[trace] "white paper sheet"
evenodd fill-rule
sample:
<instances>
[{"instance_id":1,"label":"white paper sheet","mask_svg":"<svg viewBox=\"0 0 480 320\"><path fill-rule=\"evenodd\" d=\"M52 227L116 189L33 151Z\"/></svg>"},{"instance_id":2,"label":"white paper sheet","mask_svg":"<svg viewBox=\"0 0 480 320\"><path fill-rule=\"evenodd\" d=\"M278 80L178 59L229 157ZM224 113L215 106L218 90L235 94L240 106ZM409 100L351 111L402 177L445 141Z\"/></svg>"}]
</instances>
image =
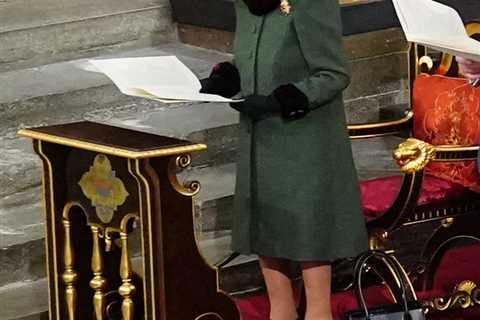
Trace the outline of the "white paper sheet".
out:
<instances>
[{"instance_id":1,"label":"white paper sheet","mask_svg":"<svg viewBox=\"0 0 480 320\"><path fill-rule=\"evenodd\" d=\"M478 61L480 61L480 42L468 37L461 19L458 13L452 8L443 4L430 0L392 0L403 30L408 41L424 45L440 51L467 58Z\"/></svg>"},{"instance_id":2,"label":"white paper sheet","mask_svg":"<svg viewBox=\"0 0 480 320\"><path fill-rule=\"evenodd\" d=\"M237 102L241 100L234 100L215 95L199 93L201 86L200 82L192 71L187 67L175 56L160 56L156 57L124 58L99 60L88 60L91 65L83 69L91 71L97 71L103 73L110 78L123 94L156 100L167 103L186 102L190 101L211 102Z\"/></svg>"}]
</instances>

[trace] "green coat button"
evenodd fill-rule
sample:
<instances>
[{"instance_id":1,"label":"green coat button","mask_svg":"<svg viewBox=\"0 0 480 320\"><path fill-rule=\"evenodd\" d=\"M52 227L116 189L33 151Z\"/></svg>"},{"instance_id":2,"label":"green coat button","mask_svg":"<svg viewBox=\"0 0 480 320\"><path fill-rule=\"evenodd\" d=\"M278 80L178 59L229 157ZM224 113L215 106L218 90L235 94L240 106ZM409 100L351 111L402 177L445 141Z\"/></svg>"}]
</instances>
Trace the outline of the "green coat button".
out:
<instances>
[{"instance_id":1,"label":"green coat button","mask_svg":"<svg viewBox=\"0 0 480 320\"><path fill-rule=\"evenodd\" d=\"M256 25L252 25L252 33L256 33L257 31L257 26Z\"/></svg>"}]
</instances>

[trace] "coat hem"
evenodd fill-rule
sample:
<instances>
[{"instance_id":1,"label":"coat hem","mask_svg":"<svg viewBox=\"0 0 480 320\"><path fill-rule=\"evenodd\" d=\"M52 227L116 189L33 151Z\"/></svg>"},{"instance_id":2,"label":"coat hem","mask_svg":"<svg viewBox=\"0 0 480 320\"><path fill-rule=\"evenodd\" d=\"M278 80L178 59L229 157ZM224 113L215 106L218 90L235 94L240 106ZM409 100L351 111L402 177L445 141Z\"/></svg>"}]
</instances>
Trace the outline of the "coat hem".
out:
<instances>
[{"instance_id":1,"label":"coat hem","mask_svg":"<svg viewBox=\"0 0 480 320\"><path fill-rule=\"evenodd\" d=\"M333 262L337 260L342 259L354 258L360 254L368 250L368 244L363 247L359 247L348 251L342 252L337 252L329 254L303 254L299 253L293 254L288 254L276 252L275 250L270 251L266 250L258 250L254 248L250 249L242 248L232 248L233 251L244 255L250 255L254 254L260 256L276 258L299 262L310 262L314 261L329 262Z\"/></svg>"}]
</instances>

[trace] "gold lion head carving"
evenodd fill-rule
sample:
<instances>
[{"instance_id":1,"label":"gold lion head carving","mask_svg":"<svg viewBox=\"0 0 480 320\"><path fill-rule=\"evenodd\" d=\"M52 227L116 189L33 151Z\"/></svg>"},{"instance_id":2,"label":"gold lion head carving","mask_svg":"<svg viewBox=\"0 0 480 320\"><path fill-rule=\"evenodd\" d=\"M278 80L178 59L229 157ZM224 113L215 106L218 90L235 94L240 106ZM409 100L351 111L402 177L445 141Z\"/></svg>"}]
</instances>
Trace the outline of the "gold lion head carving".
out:
<instances>
[{"instance_id":1,"label":"gold lion head carving","mask_svg":"<svg viewBox=\"0 0 480 320\"><path fill-rule=\"evenodd\" d=\"M404 142L400 144L394 149L393 153L393 157L396 161L399 166L401 171L405 173L412 173L417 172L423 170L428 163L435 158L435 148L431 145L423 141L413 138L409 138Z\"/></svg>"}]
</instances>

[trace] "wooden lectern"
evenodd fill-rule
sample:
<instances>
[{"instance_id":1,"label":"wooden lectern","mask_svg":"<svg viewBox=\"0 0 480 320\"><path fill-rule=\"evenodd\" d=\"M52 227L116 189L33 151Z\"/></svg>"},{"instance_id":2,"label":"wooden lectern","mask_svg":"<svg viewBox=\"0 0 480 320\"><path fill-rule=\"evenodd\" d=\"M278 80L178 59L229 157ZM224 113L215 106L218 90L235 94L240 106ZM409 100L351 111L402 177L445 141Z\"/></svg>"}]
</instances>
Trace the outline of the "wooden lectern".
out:
<instances>
[{"instance_id":1,"label":"wooden lectern","mask_svg":"<svg viewBox=\"0 0 480 320\"><path fill-rule=\"evenodd\" d=\"M113 319L204 320L235 320L241 318L233 301L219 290L218 271L206 263L198 251L193 224L193 196L200 190L199 182L180 183L175 175L191 163L190 153L205 149L206 145L90 122L76 123L20 130L19 134L33 139L34 149L43 162L44 195L46 218L46 236L50 319L62 320ZM141 273L132 270L132 254L129 249L129 234L139 224L141 249Z\"/></svg>"}]
</instances>

